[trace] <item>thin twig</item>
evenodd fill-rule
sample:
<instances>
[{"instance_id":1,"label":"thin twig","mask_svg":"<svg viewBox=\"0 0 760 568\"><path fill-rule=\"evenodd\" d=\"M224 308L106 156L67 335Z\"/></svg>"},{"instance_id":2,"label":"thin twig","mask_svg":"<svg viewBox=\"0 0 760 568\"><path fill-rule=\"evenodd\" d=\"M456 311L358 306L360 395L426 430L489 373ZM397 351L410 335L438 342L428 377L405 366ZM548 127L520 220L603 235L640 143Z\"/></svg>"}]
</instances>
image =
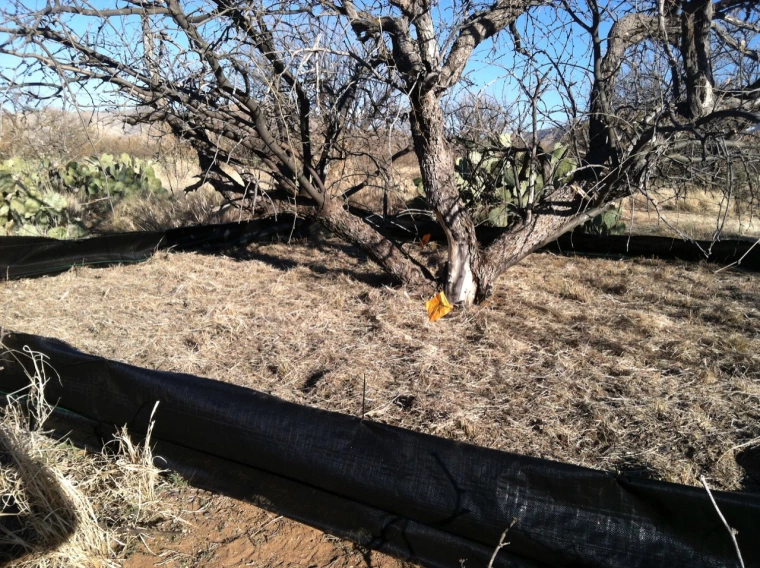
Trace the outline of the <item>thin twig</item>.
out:
<instances>
[{"instance_id":1,"label":"thin twig","mask_svg":"<svg viewBox=\"0 0 760 568\"><path fill-rule=\"evenodd\" d=\"M491 557L487 568L492 568L498 553L502 548L510 544L510 543L504 541L508 532L514 525L517 521L517 518L513 518L513 519L507 528L503 532L500 537L499 542L494 551Z\"/></svg>"},{"instance_id":2,"label":"thin twig","mask_svg":"<svg viewBox=\"0 0 760 568\"><path fill-rule=\"evenodd\" d=\"M255 545L253 538L263 531L264 528L273 523L282 519L284 517L281 515L271 519L259 526L257 530L248 536L251 543Z\"/></svg>"},{"instance_id":3,"label":"thin twig","mask_svg":"<svg viewBox=\"0 0 760 568\"><path fill-rule=\"evenodd\" d=\"M700 480L706 490L713 505L720 518L730 535L734 545L741 568L745 568L741 553L736 538L737 531L731 528L720 510L712 494L704 476L700 476Z\"/></svg>"},{"instance_id":4,"label":"thin twig","mask_svg":"<svg viewBox=\"0 0 760 568\"><path fill-rule=\"evenodd\" d=\"M722 454L718 461L720 461L733 452L740 449L757 444L760 444L760 436L753 439L743 443L733 446L726 451Z\"/></svg>"},{"instance_id":5,"label":"thin twig","mask_svg":"<svg viewBox=\"0 0 760 568\"><path fill-rule=\"evenodd\" d=\"M363 376L363 392L362 403L361 420L363 421L365 417L366 413L366 373L364 373Z\"/></svg>"},{"instance_id":6,"label":"thin twig","mask_svg":"<svg viewBox=\"0 0 760 568\"><path fill-rule=\"evenodd\" d=\"M747 251L743 254L741 258L728 265L717 270L713 273L715 274L719 273L735 265L740 265L746 256L751 252L754 247L760 243L760 238L754 242Z\"/></svg>"}]
</instances>

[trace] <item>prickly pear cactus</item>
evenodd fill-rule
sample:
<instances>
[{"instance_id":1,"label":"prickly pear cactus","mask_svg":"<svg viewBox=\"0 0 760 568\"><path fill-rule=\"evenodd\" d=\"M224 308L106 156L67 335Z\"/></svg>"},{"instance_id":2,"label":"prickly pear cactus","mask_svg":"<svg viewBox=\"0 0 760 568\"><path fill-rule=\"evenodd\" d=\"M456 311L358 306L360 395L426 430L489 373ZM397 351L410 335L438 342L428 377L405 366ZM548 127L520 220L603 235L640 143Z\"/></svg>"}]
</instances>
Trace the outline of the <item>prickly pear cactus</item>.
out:
<instances>
[{"instance_id":1,"label":"prickly pear cactus","mask_svg":"<svg viewBox=\"0 0 760 568\"><path fill-rule=\"evenodd\" d=\"M93 199L108 197L119 200L124 197L153 195L157 197L164 197L169 194L163 187L152 166L143 160L133 159L126 154L116 157L109 154L104 154L97 158L89 158L80 162L72 161L59 168L53 175L60 190L64 192L78 193Z\"/></svg>"},{"instance_id":2,"label":"prickly pear cactus","mask_svg":"<svg viewBox=\"0 0 760 568\"><path fill-rule=\"evenodd\" d=\"M531 184L530 154L527 150L513 147L511 136L506 133L499 136L490 146L472 150L457 159L455 169L460 195L473 212L476 222L498 227L508 227L522 218L522 212L528 203ZM569 182L578 165L568 157L568 148L557 143L549 154L543 153L533 169L534 204L539 200L547 186L558 187ZM421 196L425 196L422 178L415 178L413 182ZM551 180L544 180L544 172L550 172Z\"/></svg>"},{"instance_id":3,"label":"prickly pear cactus","mask_svg":"<svg viewBox=\"0 0 760 568\"><path fill-rule=\"evenodd\" d=\"M57 238L80 238L88 234L79 220L70 217L66 195L73 194L79 202L83 203L89 216L102 217L110 213L115 202L128 197L146 197L151 196L161 198L168 196L150 163L123 154L117 157L109 154L54 166L47 160L31 162L16 158L0 163L0 231L8 234L45 235Z\"/></svg>"},{"instance_id":4,"label":"prickly pear cactus","mask_svg":"<svg viewBox=\"0 0 760 568\"><path fill-rule=\"evenodd\" d=\"M510 134L504 134L499 137L497 146L480 151L474 150L457 160L456 169L460 193L465 201L472 207L475 213L476 221L498 227L507 227L521 218L520 212L528 205L531 182L530 155L528 151L513 147ZM549 183L554 187L558 187L568 182L577 166L572 160L567 157L568 149L561 144L556 144L551 153L542 155L541 159L548 164L548 169L537 163L533 169L534 202L538 201ZM544 180L545 171L550 172L551 179Z\"/></svg>"},{"instance_id":5,"label":"prickly pear cactus","mask_svg":"<svg viewBox=\"0 0 760 568\"><path fill-rule=\"evenodd\" d=\"M626 225L621 220L622 212L620 208L612 207L583 224L580 228L582 232L593 235L606 236L624 233Z\"/></svg>"},{"instance_id":6,"label":"prickly pear cactus","mask_svg":"<svg viewBox=\"0 0 760 568\"><path fill-rule=\"evenodd\" d=\"M64 196L50 190L46 176L28 163L19 159L11 159L0 164L0 230L6 234L49 236L56 238L80 238L86 235L86 231L69 217L67 200ZM49 163L42 165L49 169Z\"/></svg>"}]
</instances>

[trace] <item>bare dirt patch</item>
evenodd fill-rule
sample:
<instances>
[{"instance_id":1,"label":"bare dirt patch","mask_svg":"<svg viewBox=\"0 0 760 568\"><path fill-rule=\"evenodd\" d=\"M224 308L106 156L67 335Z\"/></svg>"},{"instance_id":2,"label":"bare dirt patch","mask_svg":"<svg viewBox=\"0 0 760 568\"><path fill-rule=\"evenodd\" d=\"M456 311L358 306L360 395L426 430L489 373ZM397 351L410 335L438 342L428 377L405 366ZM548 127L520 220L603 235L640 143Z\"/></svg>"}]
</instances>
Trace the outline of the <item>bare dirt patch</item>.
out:
<instances>
[{"instance_id":1,"label":"bare dirt patch","mask_svg":"<svg viewBox=\"0 0 760 568\"><path fill-rule=\"evenodd\" d=\"M168 504L181 511L181 518L185 523L183 530L164 530L160 527L144 534L145 547L137 543L132 553L122 564L123 568L151 568L158 565L165 566L234 568L245 566L267 567L364 568L402 568L411 565L377 552L371 551L245 503L192 488L175 489L165 500Z\"/></svg>"},{"instance_id":2,"label":"bare dirt patch","mask_svg":"<svg viewBox=\"0 0 760 568\"><path fill-rule=\"evenodd\" d=\"M390 287L386 277L354 250L329 240L317 244L253 246L236 259L187 254L160 254L142 265L95 269L76 269L58 277L0 283L1 325L10 329L60 338L87 352L150 368L191 373L255 388L298 403L355 415L361 412L363 379L366 375L368 418L475 444L597 468L621 470L696 486L702 473L716 489L741 489L751 482L735 457L760 445L760 277L737 272L712 273L716 267L672 264L652 260L614 261L535 254L510 271L485 305L455 312L435 324L428 323L421 295ZM237 527L243 532L268 516L259 510L236 502L243 512ZM311 565L312 559L288 556L277 561L257 557L244 561L264 566ZM182 537L202 549L221 540L204 540L205 529ZM218 557L197 557L183 565L220 566ZM341 550L350 544L328 541Z\"/></svg>"}]
</instances>

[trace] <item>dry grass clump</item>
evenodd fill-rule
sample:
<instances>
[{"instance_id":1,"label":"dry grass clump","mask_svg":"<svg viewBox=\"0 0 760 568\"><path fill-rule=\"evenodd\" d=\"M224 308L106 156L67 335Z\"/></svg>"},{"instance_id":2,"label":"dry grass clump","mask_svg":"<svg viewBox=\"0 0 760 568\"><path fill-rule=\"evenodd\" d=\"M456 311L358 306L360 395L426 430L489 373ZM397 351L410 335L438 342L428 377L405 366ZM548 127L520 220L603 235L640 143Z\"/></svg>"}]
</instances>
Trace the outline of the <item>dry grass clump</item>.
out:
<instances>
[{"instance_id":1,"label":"dry grass clump","mask_svg":"<svg viewBox=\"0 0 760 568\"><path fill-rule=\"evenodd\" d=\"M367 418L475 444L597 468L623 470L698 486L700 473L707 475L712 488L739 489L748 479L734 457L741 451L754 451L760 436L760 277L728 270L715 275L711 266L671 264L652 260L618 261L532 255L499 280L493 298L474 308L456 311L433 325L427 319L422 295L392 286L378 268L354 249L326 239L319 243L259 245L234 259L188 254L159 254L143 265L96 269L76 269L57 277L0 284L1 323L17 330L57 337L89 352L148 368L192 373L255 388L298 403L355 415L362 413L362 377L367 377Z\"/></svg>"},{"instance_id":2,"label":"dry grass clump","mask_svg":"<svg viewBox=\"0 0 760 568\"><path fill-rule=\"evenodd\" d=\"M168 199L126 199L118 203L114 208L113 215L106 226L100 229L104 231L160 231L179 227L232 222L249 219L249 214L235 208L224 206L224 199L220 194L211 190L202 189L186 194L180 194Z\"/></svg>"},{"instance_id":3,"label":"dry grass clump","mask_svg":"<svg viewBox=\"0 0 760 568\"><path fill-rule=\"evenodd\" d=\"M388 164L388 168L385 176L375 175L377 171L377 164L365 157L351 157L332 166L326 184L329 193L333 195L339 195L361 183L367 184L362 190L349 198L349 203L375 212L379 214L383 212L384 199L387 198L388 214L397 214L407 209L408 203L420 195L412 180L419 176L419 167L413 154L409 154L397 161L392 165Z\"/></svg>"},{"instance_id":4,"label":"dry grass clump","mask_svg":"<svg viewBox=\"0 0 760 568\"><path fill-rule=\"evenodd\" d=\"M150 428L144 443L134 444L124 427L119 431L111 445L100 454L78 449L68 443L54 440L40 428L54 409L45 401L44 392L48 369L44 355L27 350L14 356L31 358L36 370L27 389L9 396L7 405L0 410L0 564L7 562L18 568L113 567L120 565L116 561L141 534L140 529L159 521L166 515L159 500L160 472L154 465L150 445Z\"/></svg>"},{"instance_id":5,"label":"dry grass clump","mask_svg":"<svg viewBox=\"0 0 760 568\"><path fill-rule=\"evenodd\" d=\"M172 154L161 156L156 162L154 168L156 177L162 182L162 186L173 194L178 195L188 187L199 181L201 170L196 158L195 160L188 157L184 157L181 155Z\"/></svg>"}]
</instances>

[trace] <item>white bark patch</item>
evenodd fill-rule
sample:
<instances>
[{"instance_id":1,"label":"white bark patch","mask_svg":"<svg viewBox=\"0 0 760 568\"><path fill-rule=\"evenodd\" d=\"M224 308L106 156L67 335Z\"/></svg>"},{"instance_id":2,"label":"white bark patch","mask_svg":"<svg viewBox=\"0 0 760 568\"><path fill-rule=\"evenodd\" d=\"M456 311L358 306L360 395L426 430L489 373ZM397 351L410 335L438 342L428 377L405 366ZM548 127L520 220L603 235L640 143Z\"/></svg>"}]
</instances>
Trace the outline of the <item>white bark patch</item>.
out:
<instances>
[{"instance_id":1,"label":"white bark patch","mask_svg":"<svg viewBox=\"0 0 760 568\"><path fill-rule=\"evenodd\" d=\"M449 269L446 294L451 303L460 303L466 305L472 305L475 300L477 290L473 273L471 267L471 259L465 248L455 246L449 248Z\"/></svg>"},{"instance_id":2,"label":"white bark patch","mask_svg":"<svg viewBox=\"0 0 760 568\"><path fill-rule=\"evenodd\" d=\"M466 243L458 242L454 240L450 230L438 219L446 235L448 243L448 275L445 293L451 303L456 304L472 305L475 300L477 289L472 268L473 257Z\"/></svg>"},{"instance_id":3,"label":"white bark patch","mask_svg":"<svg viewBox=\"0 0 760 568\"><path fill-rule=\"evenodd\" d=\"M712 111L715 103L713 87L707 79L703 78L704 96L702 105L703 111L706 114Z\"/></svg>"}]
</instances>

